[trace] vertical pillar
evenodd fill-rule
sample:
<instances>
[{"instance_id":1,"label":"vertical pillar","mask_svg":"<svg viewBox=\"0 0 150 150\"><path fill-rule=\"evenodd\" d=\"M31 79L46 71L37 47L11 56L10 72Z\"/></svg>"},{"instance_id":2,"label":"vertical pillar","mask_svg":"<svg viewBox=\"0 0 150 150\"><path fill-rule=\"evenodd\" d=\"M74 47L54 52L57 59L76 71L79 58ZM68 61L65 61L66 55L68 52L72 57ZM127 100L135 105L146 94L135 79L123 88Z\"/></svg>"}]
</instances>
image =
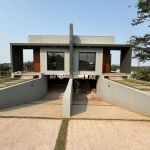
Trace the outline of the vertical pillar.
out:
<instances>
[{"instance_id":1,"label":"vertical pillar","mask_svg":"<svg viewBox=\"0 0 150 150\"><path fill-rule=\"evenodd\" d=\"M33 58L34 56L33 61L33 68L34 72L40 72L40 49L39 48L35 48L34 50L33 48Z\"/></svg>"},{"instance_id":2,"label":"vertical pillar","mask_svg":"<svg viewBox=\"0 0 150 150\"><path fill-rule=\"evenodd\" d=\"M123 73L129 73L130 75L131 71L131 63L132 51L132 47L131 47L127 49L123 49L121 50L120 63L120 72Z\"/></svg>"},{"instance_id":3,"label":"vertical pillar","mask_svg":"<svg viewBox=\"0 0 150 150\"><path fill-rule=\"evenodd\" d=\"M70 78L73 78L73 24L70 24Z\"/></svg>"},{"instance_id":4,"label":"vertical pillar","mask_svg":"<svg viewBox=\"0 0 150 150\"><path fill-rule=\"evenodd\" d=\"M110 66L111 68L111 61L110 54L110 50L108 49L103 49L103 73L110 73L110 68L111 70Z\"/></svg>"},{"instance_id":5,"label":"vertical pillar","mask_svg":"<svg viewBox=\"0 0 150 150\"><path fill-rule=\"evenodd\" d=\"M11 45L10 44L11 49L10 47L11 53L11 69L12 73L18 71L23 71L23 49L19 47L15 47Z\"/></svg>"}]
</instances>

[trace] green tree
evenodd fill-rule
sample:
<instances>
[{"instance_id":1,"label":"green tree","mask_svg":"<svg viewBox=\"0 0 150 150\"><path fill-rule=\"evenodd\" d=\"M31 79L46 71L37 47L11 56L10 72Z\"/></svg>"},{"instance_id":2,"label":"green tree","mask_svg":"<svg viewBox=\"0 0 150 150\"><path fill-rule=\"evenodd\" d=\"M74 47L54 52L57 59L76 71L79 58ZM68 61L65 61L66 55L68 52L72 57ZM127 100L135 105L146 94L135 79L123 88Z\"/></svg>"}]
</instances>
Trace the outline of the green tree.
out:
<instances>
[{"instance_id":1,"label":"green tree","mask_svg":"<svg viewBox=\"0 0 150 150\"><path fill-rule=\"evenodd\" d=\"M130 41L129 39L128 43L133 45L133 58L137 58L139 61L140 62L144 62L148 60L150 60L150 34L148 33L143 36L134 36L134 35L130 37ZM150 0L139 0L137 4L135 5L137 9L137 18L133 19L131 24L134 25L132 26L138 25L146 21L150 21ZM149 28L150 26L150 25L148 26Z\"/></svg>"},{"instance_id":2,"label":"green tree","mask_svg":"<svg viewBox=\"0 0 150 150\"><path fill-rule=\"evenodd\" d=\"M10 71L11 70L11 66L10 63L2 63L4 64L0 64L0 70L3 71Z\"/></svg>"},{"instance_id":3,"label":"green tree","mask_svg":"<svg viewBox=\"0 0 150 150\"><path fill-rule=\"evenodd\" d=\"M33 71L33 61L27 61L29 62L25 62L24 65L24 70L27 71Z\"/></svg>"},{"instance_id":4,"label":"green tree","mask_svg":"<svg viewBox=\"0 0 150 150\"><path fill-rule=\"evenodd\" d=\"M134 79L139 80L148 81L149 83L150 79L150 73L149 69L145 68L138 68L138 70L137 68L132 76Z\"/></svg>"}]
</instances>

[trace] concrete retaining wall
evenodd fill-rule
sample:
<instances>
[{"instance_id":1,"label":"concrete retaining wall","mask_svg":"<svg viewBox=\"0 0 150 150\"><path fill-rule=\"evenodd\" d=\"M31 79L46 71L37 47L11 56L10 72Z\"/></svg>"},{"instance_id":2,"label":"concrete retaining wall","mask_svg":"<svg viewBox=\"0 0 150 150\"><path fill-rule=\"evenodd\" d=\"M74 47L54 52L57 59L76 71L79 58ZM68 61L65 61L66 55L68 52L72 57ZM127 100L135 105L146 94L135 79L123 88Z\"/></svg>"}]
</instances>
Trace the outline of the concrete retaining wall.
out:
<instances>
[{"instance_id":1,"label":"concrete retaining wall","mask_svg":"<svg viewBox=\"0 0 150 150\"><path fill-rule=\"evenodd\" d=\"M73 92L73 79L69 79L69 81L66 89L63 97L63 116L70 117L71 115L72 100Z\"/></svg>"},{"instance_id":2,"label":"concrete retaining wall","mask_svg":"<svg viewBox=\"0 0 150 150\"><path fill-rule=\"evenodd\" d=\"M47 93L47 78L46 76L42 76L42 78L35 79L31 81L26 81L28 82L18 84L13 86L1 89L0 90L0 109L9 107L19 105L25 103L31 102L33 101L42 99Z\"/></svg>"},{"instance_id":3,"label":"concrete retaining wall","mask_svg":"<svg viewBox=\"0 0 150 150\"><path fill-rule=\"evenodd\" d=\"M115 82L102 78L99 77L97 81L97 94L101 100L102 100L109 103L123 108L140 114L150 117L150 94L148 94L144 92L131 88L127 86L125 86Z\"/></svg>"}]
</instances>

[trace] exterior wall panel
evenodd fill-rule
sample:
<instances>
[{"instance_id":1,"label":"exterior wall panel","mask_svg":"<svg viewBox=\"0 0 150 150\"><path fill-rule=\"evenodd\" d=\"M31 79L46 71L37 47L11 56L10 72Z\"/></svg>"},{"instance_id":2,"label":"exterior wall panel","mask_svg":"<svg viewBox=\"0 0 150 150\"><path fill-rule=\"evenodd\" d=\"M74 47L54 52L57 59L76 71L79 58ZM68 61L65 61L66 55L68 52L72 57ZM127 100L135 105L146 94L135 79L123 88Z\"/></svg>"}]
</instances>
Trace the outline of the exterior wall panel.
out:
<instances>
[{"instance_id":1,"label":"exterior wall panel","mask_svg":"<svg viewBox=\"0 0 150 150\"><path fill-rule=\"evenodd\" d=\"M103 49L101 48L74 48L73 53L73 70L74 74L77 74L82 75L82 73L86 73L88 75L92 75L90 74L95 75L100 75L102 73L102 69L103 53ZM79 52L95 52L96 54L95 67L95 71L81 71L80 73L79 68Z\"/></svg>"},{"instance_id":2,"label":"exterior wall panel","mask_svg":"<svg viewBox=\"0 0 150 150\"><path fill-rule=\"evenodd\" d=\"M110 73L111 62L110 57L110 50L104 50L103 53L103 73Z\"/></svg>"},{"instance_id":3,"label":"exterior wall panel","mask_svg":"<svg viewBox=\"0 0 150 150\"><path fill-rule=\"evenodd\" d=\"M34 62L34 72L40 72L40 49L35 49L33 50Z\"/></svg>"},{"instance_id":4,"label":"exterior wall panel","mask_svg":"<svg viewBox=\"0 0 150 150\"><path fill-rule=\"evenodd\" d=\"M67 75L70 73L70 56L69 47L67 48L60 48L54 47L56 48L52 47L41 47L40 50L40 63L41 73L43 73L45 75L56 75L61 71L65 72L63 73ZM47 52L64 52L64 70L47 70Z\"/></svg>"}]
</instances>

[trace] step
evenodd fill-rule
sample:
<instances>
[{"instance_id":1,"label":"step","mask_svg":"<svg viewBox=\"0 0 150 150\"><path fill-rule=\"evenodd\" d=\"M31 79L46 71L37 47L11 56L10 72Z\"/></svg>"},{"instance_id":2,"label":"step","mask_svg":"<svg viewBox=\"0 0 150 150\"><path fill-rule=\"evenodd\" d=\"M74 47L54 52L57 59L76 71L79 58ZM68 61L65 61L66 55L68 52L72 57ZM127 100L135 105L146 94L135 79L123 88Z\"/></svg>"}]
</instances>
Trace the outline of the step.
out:
<instances>
[{"instance_id":1,"label":"step","mask_svg":"<svg viewBox=\"0 0 150 150\"><path fill-rule=\"evenodd\" d=\"M110 76L109 79L112 80L122 80L122 77L114 76Z\"/></svg>"},{"instance_id":2,"label":"step","mask_svg":"<svg viewBox=\"0 0 150 150\"><path fill-rule=\"evenodd\" d=\"M33 79L33 76L27 75L29 76L23 76L25 75L21 76L21 79Z\"/></svg>"}]
</instances>

